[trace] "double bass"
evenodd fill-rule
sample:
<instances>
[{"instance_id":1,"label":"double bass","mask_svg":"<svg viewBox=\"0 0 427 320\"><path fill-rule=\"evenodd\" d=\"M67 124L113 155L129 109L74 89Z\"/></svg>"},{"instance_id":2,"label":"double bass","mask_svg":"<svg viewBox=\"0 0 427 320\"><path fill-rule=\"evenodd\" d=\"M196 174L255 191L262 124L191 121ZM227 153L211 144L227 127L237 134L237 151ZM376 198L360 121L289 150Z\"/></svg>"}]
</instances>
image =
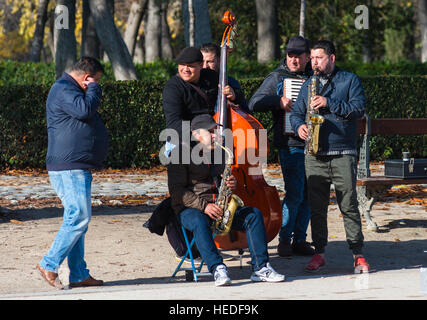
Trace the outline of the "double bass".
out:
<instances>
[{"instance_id":1,"label":"double bass","mask_svg":"<svg viewBox=\"0 0 427 320\"><path fill-rule=\"evenodd\" d=\"M218 125L218 136L222 137L222 143L226 143L225 129L230 129L233 134L231 139L234 161L232 172L237 181L237 189L233 192L243 200L244 205L258 208L262 213L268 242L274 239L280 230L282 222L282 209L280 199L276 187L267 184L262 173L260 162L256 163L252 160L259 158L261 149L268 153L267 137L265 130L258 120L251 115L241 110L238 106L228 102L226 97L222 92L227 83L227 61L233 29L236 19L232 12L226 10L222 20L226 25L221 44L221 53L219 75L218 108L214 118ZM224 250L244 249L248 247L245 232L232 230L229 234L215 237L214 240L217 247ZM261 135L265 139L260 139Z\"/></svg>"}]
</instances>

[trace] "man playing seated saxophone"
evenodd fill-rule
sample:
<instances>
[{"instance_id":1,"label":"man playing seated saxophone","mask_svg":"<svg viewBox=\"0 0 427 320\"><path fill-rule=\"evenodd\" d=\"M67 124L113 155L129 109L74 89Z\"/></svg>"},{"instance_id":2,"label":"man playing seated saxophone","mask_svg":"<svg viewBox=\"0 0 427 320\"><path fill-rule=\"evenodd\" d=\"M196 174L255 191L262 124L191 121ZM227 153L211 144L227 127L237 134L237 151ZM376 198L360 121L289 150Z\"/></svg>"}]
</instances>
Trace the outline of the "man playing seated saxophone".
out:
<instances>
[{"instance_id":1,"label":"man playing seated saxophone","mask_svg":"<svg viewBox=\"0 0 427 320\"><path fill-rule=\"evenodd\" d=\"M223 210L214 202L218 197L218 189L221 184L221 175L224 171L225 164L216 164L211 160L215 146L215 130L217 125L209 114L203 114L195 117L191 122L191 128L192 134L196 141L191 141L191 150L201 146L205 157L203 162L197 165L192 158L189 164L181 163L172 163L167 166L169 191L172 201L172 207L182 225L194 234L196 244L209 270L214 276L216 286L226 286L231 284L226 267L215 245L212 235L212 224L223 215ZM267 248L267 239L262 214L258 209L241 205L235 212L231 229L245 231L251 258L252 270L251 281L258 281L277 282L284 281L285 277L277 273L270 265ZM237 186L237 182L233 175L229 175L225 181L226 187L235 190Z\"/></svg>"}]
</instances>

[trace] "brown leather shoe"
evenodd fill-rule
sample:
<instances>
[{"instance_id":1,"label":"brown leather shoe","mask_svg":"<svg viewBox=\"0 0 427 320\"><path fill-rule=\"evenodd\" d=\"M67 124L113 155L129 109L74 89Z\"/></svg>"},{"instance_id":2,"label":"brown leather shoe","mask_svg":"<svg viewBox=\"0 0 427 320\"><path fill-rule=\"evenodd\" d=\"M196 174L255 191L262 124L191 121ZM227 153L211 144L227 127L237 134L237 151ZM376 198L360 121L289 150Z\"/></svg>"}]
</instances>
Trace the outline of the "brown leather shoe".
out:
<instances>
[{"instance_id":1,"label":"brown leather shoe","mask_svg":"<svg viewBox=\"0 0 427 320\"><path fill-rule=\"evenodd\" d=\"M97 286L101 286L103 285L103 281L94 279L92 276L90 276L85 280L80 282L70 283L69 284L70 287L80 287Z\"/></svg>"},{"instance_id":2,"label":"brown leather shoe","mask_svg":"<svg viewBox=\"0 0 427 320\"><path fill-rule=\"evenodd\" d=\"M64 287L58 277L58 274L53 272L48 271L44 269L38 264L37 263L36 269L38 269L43 278L52 286L62 290Z\"/></svg>"}]
</instances>

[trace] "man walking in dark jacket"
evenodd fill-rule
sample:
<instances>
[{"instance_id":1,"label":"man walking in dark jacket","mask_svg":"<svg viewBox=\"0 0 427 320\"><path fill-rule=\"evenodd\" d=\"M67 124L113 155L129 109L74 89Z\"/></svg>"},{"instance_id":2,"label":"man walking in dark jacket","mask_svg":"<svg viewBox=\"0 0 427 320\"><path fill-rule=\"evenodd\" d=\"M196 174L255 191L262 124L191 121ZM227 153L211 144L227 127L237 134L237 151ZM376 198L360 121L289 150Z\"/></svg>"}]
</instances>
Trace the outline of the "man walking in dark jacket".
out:
<instances>
[{"instance_id":1,"label":"man walking in dark jacket","mask_svg":"<svg viewBox=\"0 0 427 320\"><path fill-rule=\"evenodd\" d=\"M282 206L282 213L283 221L279 236L278 255L284 257L294 254L309 255L314 254L314 250L306 241L306 233L310 219L310 212L307 198L304 162L304 142L299 137L287 134L285 130L285 112L289 115L292 109L292 99L284 94L283 83L285 79L295 79L300 87L302 82L310 76L311 70L309 59L309 45L307 40L300 36L294 36L287 42L286 57L279 67L268 75L260 87L250 99L249 106L251 111L265 112L272 111L274 123L274 144L279 150L279 155L284 182L285 194ZM298 94L299 88L293 88Z\"/></svg>"},{"instance_id":2,"label":"man walking in dark jacket","mask_svg":"<svg viewBox=\"0 0 427 320\"><path fill-rule=\"evenodd\" d=\"M48 150L46 160L46 164L51 184L64 206L64 217L63 222L48 253L42 259L37 267L44 279L53 286L63 290L63 286L58 277L58 269L66 257L70 271L69 282L70 287L93 286L103 285L103 280L96 280L90 276L84 257L84 239L91 216L91 184L92 180L91 169L99 168L106 156L108 148L108 137L106 129L97 111L101 103L102 92L98 82L104 70L102 66L95 58L83 57L73 66L71 73L65 73L54 83L47 98L46 109L48 137Z\"/></svg>"}]
</instances>

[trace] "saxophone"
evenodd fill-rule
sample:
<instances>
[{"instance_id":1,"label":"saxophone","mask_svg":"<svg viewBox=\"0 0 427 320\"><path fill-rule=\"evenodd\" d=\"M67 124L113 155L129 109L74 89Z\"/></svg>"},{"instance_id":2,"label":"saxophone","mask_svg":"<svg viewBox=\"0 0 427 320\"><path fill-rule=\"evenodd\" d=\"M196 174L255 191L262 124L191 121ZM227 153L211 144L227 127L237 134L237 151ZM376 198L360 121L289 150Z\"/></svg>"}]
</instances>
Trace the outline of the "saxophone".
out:
<instances>
[{"instance_id":1,"label":"saxophone","mask_svg":"<svg viewBox=\"0 0 427 320\"><path fill-rule=\"evenodd\" d=\"M232 171L233 155L229 148L225 147L220 144L216 142L215 144L225 150L227 154L227 160L225 166L221 183L218 194L218 197L215 204L222 208L223 212L222 217L215 221L214 228L215 234L220 235L224 235L229 233L233 220L236 209L244 205L243 201L237 195L233 194L231 189L226 186L226 179L231 175Z\"/></svg>"},{"instance_id":2,"label":"saxophone","mask_svg":"<svg viewBox=\"0 0 427 320\"><path fill-rule=\"evenodd\" d=\"M308 88L308 102L306 120L307 125L308 129L308 136L305 143L305 152L312 155L316 155L319 149L319 133L321 125L324 121L324 117L320 115L318 110L314 110L310 105L313 99L317 94L317 78L314 74Z\"/></svg>"}]
</instances>

